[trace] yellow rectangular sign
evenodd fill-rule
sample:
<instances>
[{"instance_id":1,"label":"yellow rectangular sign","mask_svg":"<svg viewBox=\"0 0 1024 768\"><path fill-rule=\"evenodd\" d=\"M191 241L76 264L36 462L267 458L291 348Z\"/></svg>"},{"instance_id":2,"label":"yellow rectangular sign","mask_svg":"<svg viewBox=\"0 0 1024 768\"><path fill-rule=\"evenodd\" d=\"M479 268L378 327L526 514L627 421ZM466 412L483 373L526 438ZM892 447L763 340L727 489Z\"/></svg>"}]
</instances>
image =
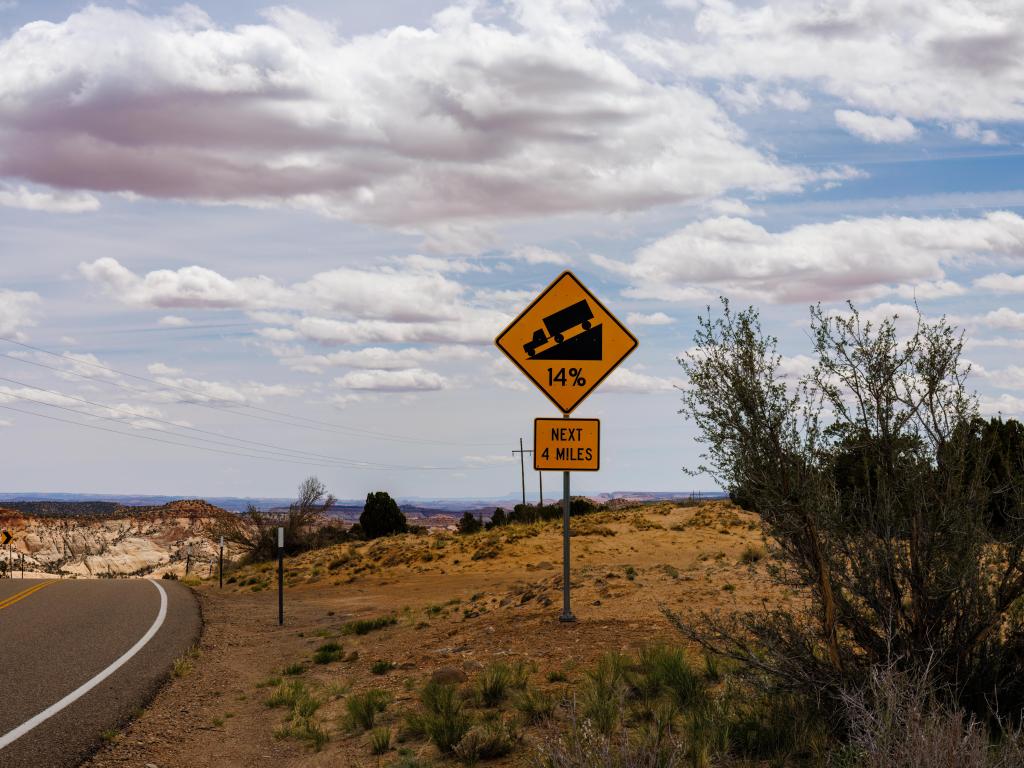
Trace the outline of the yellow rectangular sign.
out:
<instances>
[{"instance_id":1,"label":"yellow rectangular sign","mask_svg":"<svg viewBox=\"0 0 1024 768\"><path fill-rule=\"evenodd\" d=\"M539 470L580 471L599 471L600 423L599 419L580 419L536 418L535 422L534 439L534 469Z\"/></svg>"}]
</instances>

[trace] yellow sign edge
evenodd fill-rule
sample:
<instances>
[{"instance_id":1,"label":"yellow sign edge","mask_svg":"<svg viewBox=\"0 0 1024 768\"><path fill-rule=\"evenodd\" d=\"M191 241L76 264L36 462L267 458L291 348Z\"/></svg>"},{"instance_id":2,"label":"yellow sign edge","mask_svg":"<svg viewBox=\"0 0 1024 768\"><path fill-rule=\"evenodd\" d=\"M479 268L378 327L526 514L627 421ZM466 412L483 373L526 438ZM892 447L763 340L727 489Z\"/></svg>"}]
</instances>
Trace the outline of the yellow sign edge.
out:
<instances>
[{"instance_id":1,"label":"yellow sign edge","mask_svg":"<svg viewBox=\"0 0 1024 768\"><path fill-rule=\"evenodd\" d=\"M599 386L639 345L639 341L625 325L601 301L597 296L593 294L571 270L564 270L523 310L495 337L494 344L563 414L570 414L591 394L596 391ZM500 341L522 318L526 314L550 292L558 282L567 276L571 277L626 334L633 341L633 345L625 353L605 374L601 376L593 386L566 410L540 385L533 378L513 356L501 346Z\"/></svg>"},{"instance_id":2,"label":"yellow sign edge","mask_svg":"<svg viewBox=\"0 0 1024 768\"><path fill-rule=\"evenodd\" d=\"M600 453L601 440L600 419L596 418L578 418L560 419L556 417L535 417L534 422L534 471L562 471L585 472L600 471ZM551 421L564 423L569 422L578 422L585 421L596 422L598 427L597 436L597 466L592 469L576 469L568 470L541 468L537 466L537 461L536 440L538 425L539 421Z\"/></svg>"}]
</instances>

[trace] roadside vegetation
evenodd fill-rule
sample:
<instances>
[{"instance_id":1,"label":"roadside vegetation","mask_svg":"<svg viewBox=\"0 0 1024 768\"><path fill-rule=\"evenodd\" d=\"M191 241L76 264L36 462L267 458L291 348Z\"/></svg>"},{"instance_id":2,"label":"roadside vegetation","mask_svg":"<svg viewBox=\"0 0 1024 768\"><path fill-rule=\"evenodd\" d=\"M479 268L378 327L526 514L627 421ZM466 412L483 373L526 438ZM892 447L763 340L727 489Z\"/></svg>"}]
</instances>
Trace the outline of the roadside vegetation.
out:
<instances>
[{"instance_id":1,"label":"roadside vegetation","mask_svg":"<svg viewBox=\"0 0 1024 768\"><path fill-rule=\"evenodd\" d=\"M609 595L626 599L644 589L705 590L716 611L683 613L676 603L662 612L671 635L639 645L611 642L585 663L540 667L529 659L454 638L457 626L491 622L499 611L557 600L557 571L533 539L560 526L561 505L497 510L489 521L467 513L456 532L425 534L409 527L387 499L370 494L381 526L360 524L360 538L305 552L289 560L288 584L349 584L373 575L393 584L407 574L437 575L492 567L502 558L536 552L522 567L539 571L515 593L433 596L434 602L324 620L298 666L264 682L275 708L285 712L280 734L322 749L332 739L385 767L503 764L536 768L765 768L777 766L835 768L1007 768L1024 765L1024 429L1015 420L981 419L976 397L968 390L962 335L944 321L886 319L870 324L851 306L845 315L812 309L810 333L816 354L802 381L785 378L775 340L762 331L756 310L735 311L725 302L719 314L701 317L692 352L680 361L691 383L683 392L683 412L696 423L706 449L702 467L730 491L732 502L602 507L574 498L572 530L576 548L621 546L614 562L573 576L596 587L594 607ZM660 562L641 557L631 537L670 537L685 534L708 544L693 561ZM423 668L389 644L395 633L431 638L459 666ZM233 589L250 589L273 579L272 565L255 562L239 571ZM772 600L749 600L753 583L771 590Z\"/></svg>"}]
</instances>

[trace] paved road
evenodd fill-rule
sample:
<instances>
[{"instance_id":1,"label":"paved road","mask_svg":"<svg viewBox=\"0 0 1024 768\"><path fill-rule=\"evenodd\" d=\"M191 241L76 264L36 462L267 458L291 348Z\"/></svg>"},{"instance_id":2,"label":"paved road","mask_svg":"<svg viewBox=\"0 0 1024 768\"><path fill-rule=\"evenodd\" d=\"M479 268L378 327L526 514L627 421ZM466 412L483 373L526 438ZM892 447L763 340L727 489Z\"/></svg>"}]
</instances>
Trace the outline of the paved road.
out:
<instances>
[{"instance_id":1,"label":"paved road","mask_svg":"<svg viewBox=\"0 0 1024 768\"><path fill-rule=\"evenodd\" d=\"M190 591L174 582L142 580L0 580L0 767L5 768L72 768L91 752L105 731L117 728L148 700L170 671L174 660L184 654L200 635L199 609Z\"/></svg>"}]
</instances>

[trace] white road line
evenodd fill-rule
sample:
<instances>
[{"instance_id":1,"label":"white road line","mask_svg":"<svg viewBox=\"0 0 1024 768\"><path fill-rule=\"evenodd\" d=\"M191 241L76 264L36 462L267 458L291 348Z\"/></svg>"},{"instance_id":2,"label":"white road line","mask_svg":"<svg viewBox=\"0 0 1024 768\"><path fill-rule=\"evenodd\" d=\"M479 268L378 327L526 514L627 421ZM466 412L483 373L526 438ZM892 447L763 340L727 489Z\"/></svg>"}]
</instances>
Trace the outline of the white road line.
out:
<instances>
[{"instance_id":1,"label":"white road line","mask_svg":"<svg viewBox=\"0 0 1024 768\"><path fill-rule=\"evenodd\" d=\"M0 751L4 748L80 698L106 679L132 658L148 643L161 627L166 617L168 600L165 590L157 581L149 581L160 593L160 607L155 621L147 631L130 649L104 670L54 704L4 735L0 737Z\"/></svg>"}]
</instances>

